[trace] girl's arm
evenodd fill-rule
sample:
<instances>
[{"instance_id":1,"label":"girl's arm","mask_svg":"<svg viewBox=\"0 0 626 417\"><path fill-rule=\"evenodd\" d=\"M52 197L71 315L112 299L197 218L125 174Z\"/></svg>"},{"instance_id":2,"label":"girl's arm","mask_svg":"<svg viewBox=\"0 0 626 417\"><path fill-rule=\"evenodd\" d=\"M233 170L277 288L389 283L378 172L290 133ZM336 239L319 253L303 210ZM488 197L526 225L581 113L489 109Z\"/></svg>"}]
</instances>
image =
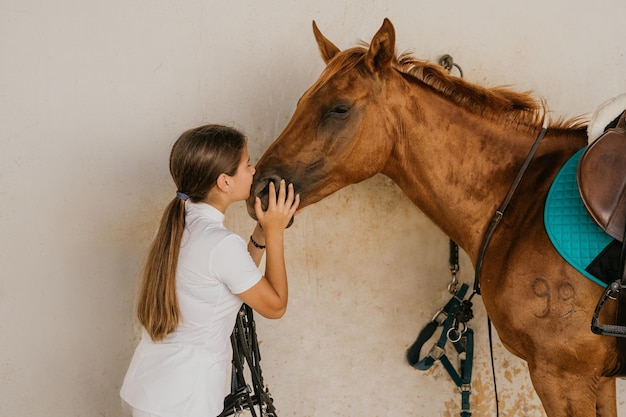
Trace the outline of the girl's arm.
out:
<instances>
[{"instance_id":1,"label":"girl's arm","mask_svg":"<svg viewBox=\"0 0 626 417\"><path fill-rule=\"evenodd\" d=\"M288 291L287 276L284 257L284 231L290 220L294 216L300 201L299 195L295 195L293 185L285 186L285 181L281 180L279 191L277 196L274 183L270 183L269 187L268 208L266 212L262 210L260 199L255 201L255 211L264 236L266 251L266 265L265 274L259 282L251 288L238 295L242 300L260 314L267 318L279 318L283 316L286 310L288 298ZM250 242L248 247L255 262L262 257L262 251Z\"/></svg>"}]
</instances>

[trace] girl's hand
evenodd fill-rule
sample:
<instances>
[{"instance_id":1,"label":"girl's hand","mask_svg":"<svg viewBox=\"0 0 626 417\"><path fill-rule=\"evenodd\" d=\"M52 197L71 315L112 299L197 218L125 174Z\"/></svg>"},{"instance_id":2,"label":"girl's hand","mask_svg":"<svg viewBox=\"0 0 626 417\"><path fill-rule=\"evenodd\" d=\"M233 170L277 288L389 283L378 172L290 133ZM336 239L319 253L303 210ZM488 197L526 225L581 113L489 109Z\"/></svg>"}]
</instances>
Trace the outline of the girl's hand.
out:
<instances>
[{"instance_id":1,"label":"girl's hand","mask_svg":"<svg viewBox=\"0 0 626 417\"><path fill-rule=\"evenodd\" d=\"M268 204L267 211L263 211L260 198L256 197L254 208L259 223L263 229L265 234L277 231L281 232L285 229L296 212L300 202L300 196L295 194L293 184L286 187L285 180L282 178L277 195L276 190L276 185L271 181L269 185Z\"/></svg>"}]
</instances>

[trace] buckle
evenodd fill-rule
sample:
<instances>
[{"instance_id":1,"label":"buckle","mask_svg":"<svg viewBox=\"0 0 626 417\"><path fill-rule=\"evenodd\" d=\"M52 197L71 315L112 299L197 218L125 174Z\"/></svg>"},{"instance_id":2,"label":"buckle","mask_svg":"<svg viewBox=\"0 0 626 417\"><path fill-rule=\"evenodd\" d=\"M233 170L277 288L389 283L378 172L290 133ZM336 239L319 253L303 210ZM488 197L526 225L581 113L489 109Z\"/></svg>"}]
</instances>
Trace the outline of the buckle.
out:
<instances>
[{"instance_id":1,"label":"buckle","mask_svg":"<svg viewBox=\"0 0 626 417\"><path fill-rule=\"evenodd\" d=\"M439 360L445 353L445 351L443 349L436 345L434 345L430 351L429 354L434 360Z\"/></svg>"},{"instance_id":2,"label":"buckle","mask_svg":"<svg viewBox=\"0 0 626 417\"><path fill-rule=\"evenodd\" d=\"M445 308L440 308L433 316L431 320L431 322L437 323L438 325L442 325L448 317L448 313L443 309Z\"/></svg>"}]
</instances>

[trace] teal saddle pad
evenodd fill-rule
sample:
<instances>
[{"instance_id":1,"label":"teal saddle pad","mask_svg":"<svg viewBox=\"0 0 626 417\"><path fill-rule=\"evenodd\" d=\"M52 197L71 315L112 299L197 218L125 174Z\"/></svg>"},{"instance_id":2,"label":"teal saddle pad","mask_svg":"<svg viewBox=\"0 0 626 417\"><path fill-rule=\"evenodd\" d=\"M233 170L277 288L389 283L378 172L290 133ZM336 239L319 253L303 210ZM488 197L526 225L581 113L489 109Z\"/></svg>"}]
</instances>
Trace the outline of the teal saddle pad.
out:
<instances>
[{"instance_id":1,"label":"teal saddle pad","mask_svg":"<svg viewBox=\"0 0 626 417\"><path fill-rule=\"evenodd\" d=\"M585 148L575 154L566 162L557 175L549 191L546 202L544 216L545 227L551 242L564 259L581 273L601 286L606 287L607 283L603 281L603 277L593 275L586 270L594 260L615 240L603 231L593 220L588 213L582 201L577 184L576 173L579 160Z\"/></svg>"}]
</instances>

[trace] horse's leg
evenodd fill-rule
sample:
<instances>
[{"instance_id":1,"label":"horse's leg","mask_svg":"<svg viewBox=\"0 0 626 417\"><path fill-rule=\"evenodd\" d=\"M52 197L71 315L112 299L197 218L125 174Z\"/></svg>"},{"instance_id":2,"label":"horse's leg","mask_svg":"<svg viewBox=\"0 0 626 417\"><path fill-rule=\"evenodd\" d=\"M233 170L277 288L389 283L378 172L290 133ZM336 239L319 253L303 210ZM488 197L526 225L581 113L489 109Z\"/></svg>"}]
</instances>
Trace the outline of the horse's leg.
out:
<instances>
[{"instance_id":1,"label":"horse's leg","mask_svg":"<svg viewBox=\"0 0 626 417\"><path fill-rule=\"evenodd\" d=\"M617 409L616 386L616 378L601 378L598 387L596 408L597 410L597 417L617 417Z\"/></svg>"},{"instance_id":2,"label":"horse's leg","mask_svg":"<svg viewBox=\"0 0 626 417\"><path fill-rule=\"evenodd\" d=\"M528 364L532 382L548 417L596 417L601 409L596 410L596 400L601 378L586 375L571 371L565 371L549 361L536 361ZM616 416L610 414L605 416Z\"/></svg>"}]
</instances>

